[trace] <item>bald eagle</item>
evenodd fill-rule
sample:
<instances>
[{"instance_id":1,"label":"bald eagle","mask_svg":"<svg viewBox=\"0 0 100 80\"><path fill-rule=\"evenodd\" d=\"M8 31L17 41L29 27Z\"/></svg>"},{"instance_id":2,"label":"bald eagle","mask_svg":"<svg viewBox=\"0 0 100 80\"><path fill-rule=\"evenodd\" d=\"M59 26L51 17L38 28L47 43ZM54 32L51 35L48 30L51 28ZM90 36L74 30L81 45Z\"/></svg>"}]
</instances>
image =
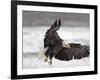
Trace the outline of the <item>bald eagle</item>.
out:
<instances>
[{"instance_id":1,"label":"bald eagle","mask_svg":"<svg viewBox=\"0 0 100 80\"><path fill-rule=\"evenodd\" d=\"M62 60L68 61L74 59L72 58L76 59L80 59L84 57L88 57L89 55L89 46L78 44L80 43L65 43L65 41L61 39L57 32L57 30L59 30L61 26L61 19L57 20L55 20L53 25L51 25L50 30L49 28L45 34L44 43L45 54L44 52L45 57L44 61L49 63L51 66L52 62L52 59L53 57L57 59Z\"/></svg>"}]
</instances>

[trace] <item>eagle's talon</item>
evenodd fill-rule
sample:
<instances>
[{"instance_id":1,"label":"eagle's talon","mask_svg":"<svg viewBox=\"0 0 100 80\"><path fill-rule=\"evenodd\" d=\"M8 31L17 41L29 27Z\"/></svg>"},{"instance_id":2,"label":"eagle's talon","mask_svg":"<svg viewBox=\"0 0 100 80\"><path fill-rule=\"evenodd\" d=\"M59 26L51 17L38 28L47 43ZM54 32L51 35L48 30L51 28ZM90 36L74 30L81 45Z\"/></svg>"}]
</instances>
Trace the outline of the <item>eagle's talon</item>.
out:
<instances>
[{"instance_id":1,"label":"eagle's talon","mask_svg":"<svg viewBox=\"0 0 100 80\"><path fill-rule=\"evenodd\" d=\"M51 60L47 63L50 65L52 65L52 61Z\"/></svg>"}]
</instances>

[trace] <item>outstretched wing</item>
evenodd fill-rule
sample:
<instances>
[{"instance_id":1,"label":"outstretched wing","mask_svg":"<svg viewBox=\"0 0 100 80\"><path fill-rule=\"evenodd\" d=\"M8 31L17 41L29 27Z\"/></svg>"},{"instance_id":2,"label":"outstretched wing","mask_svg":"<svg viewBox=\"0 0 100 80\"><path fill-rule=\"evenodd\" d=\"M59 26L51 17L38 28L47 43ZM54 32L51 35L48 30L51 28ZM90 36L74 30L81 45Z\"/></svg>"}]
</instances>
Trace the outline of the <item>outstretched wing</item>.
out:
<instances>
[{"instance_id":1,"label":"outstretched wing","mask_svg":"<svg viewBox=\"0 0 100 80\"><path fill-rule=\"evenodd\" d=\"M55 54L55 57L56 59L68 61L74 59L82 59L84 57L88 57L90 53L89 52L89 46L79 44L73 43L68 44L70 45L70 49L63 47L61 51L59 53L58 52L56 56Z\"/></svg>"}]
</instances>

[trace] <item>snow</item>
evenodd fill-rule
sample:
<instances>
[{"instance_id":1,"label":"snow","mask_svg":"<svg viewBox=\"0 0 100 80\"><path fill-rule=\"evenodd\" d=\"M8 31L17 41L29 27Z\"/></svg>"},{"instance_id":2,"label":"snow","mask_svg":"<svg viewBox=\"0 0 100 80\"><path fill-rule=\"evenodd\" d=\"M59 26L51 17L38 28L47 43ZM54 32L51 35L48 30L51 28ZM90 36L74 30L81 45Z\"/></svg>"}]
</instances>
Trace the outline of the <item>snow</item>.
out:
<instances>
[{"instance_id":1,"label":"snow","mask_svg":"<svg viewBox=\"0 0 100 80\"><path fill-rule=\"evenodd\" d=\"M23 60L23 69L24 69L28 68L26 69L33 68L54 68L67 67L74 67L81 66L79 67L83 66L81 67L85 66L89 66L90 65L89 61L89 57L80 59L81 60L76 60L78 59L74 60L74 59L69 61L64 61L58 60L54 58L53 58L52 62L53 61L52 65L49 65L48 62L44 62L43 60L39 59L40 58L36 55L32 54L27 54L25 58L25 54Z\"/></svg>"},{"instance_id":2,"label":"snow","mask_svg":"<svg viewBox=\"0 0 100 80\"><path fill-rule=\"evenodd\" d=\"M53 58L52 62L53 60L53 64L51 65L50 65L47 63L46 63L43 61L44 57L40 58L40 54L41 55L44 53L40 53L43 52L41 50L43 50L43 41L45 33L49 27L44 27L40 26L42 27L37 26L39 27L23 27L23 68L48 68L57 67L55 68L62 67L68 67L83 66L89 66L90 64L90 59L89 57L80 59L81 60L76 60L64 61L58 60L54 58ZM64 40L69 43L80 43L84 45L89 45L90 41L89 40L89 28L85 27L80 27L82 28L78 27L73 28L69 27L61 27L59 31L58 32L59 36ZM41 51L42 52L38 52L40 51Z\"/></svg>"}]
</instances>

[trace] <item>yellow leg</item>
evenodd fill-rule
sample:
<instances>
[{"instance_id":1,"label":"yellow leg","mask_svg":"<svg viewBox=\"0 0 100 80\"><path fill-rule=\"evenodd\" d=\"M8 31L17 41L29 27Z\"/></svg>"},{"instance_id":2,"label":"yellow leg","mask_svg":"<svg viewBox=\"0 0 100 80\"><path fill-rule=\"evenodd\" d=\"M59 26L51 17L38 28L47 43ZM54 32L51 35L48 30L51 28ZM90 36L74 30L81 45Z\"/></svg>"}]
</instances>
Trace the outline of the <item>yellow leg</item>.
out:
<instances>
[{"instance_id":1,"label":"yellow leg","mask_svg":"<svg viewBox=\"0 0 100 80\"><path fill-rule=\"evenodd\" d=\"M52 65L52 60L51 60L47 63L50 65Z\"/></svg>"}]
</instances>

